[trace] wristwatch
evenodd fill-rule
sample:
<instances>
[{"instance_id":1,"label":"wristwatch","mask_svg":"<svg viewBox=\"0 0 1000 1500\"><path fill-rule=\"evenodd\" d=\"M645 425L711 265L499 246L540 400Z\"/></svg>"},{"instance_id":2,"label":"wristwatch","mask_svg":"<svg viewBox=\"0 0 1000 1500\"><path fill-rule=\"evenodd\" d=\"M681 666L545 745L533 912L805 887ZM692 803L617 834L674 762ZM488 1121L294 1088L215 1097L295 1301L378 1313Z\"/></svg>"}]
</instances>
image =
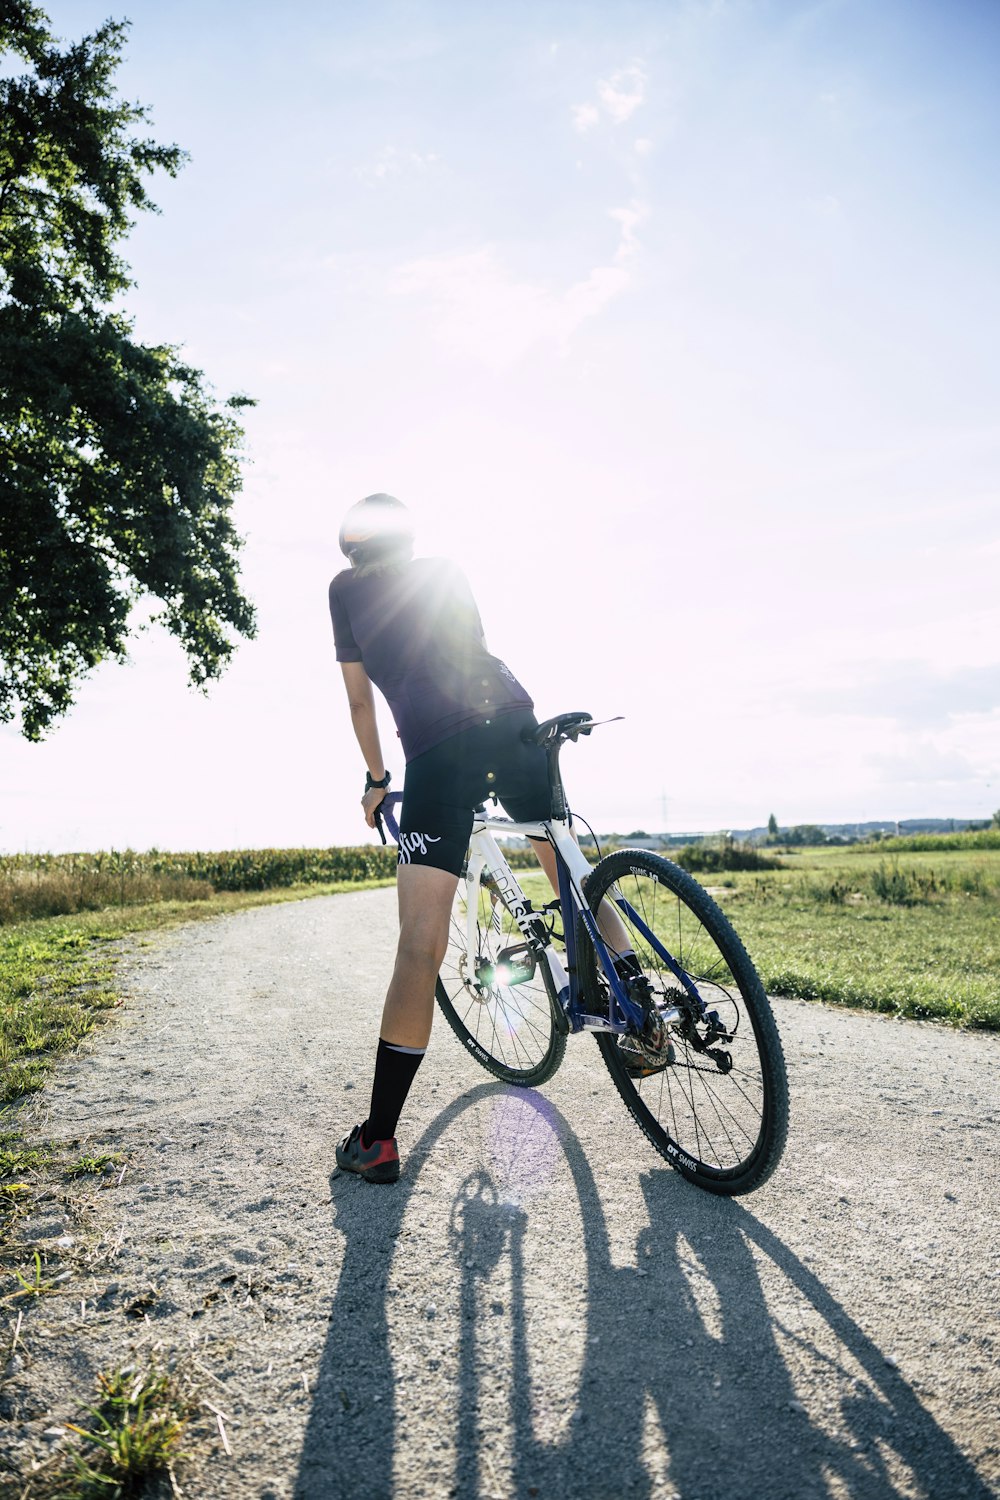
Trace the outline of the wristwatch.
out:
<instances>
[{"instance_id":1,"label":"wristwatch","mask_svg":"<svg viewBox=\"0 0 1000 1500\"><path fill-rule=\"evenodd\" d=\"M391 773L387 770L384 777L379 780L373 779L370 772L366 771L366 779L365 792L374 789L387 789L391 780Z\"/></svg>"}]
</instances>

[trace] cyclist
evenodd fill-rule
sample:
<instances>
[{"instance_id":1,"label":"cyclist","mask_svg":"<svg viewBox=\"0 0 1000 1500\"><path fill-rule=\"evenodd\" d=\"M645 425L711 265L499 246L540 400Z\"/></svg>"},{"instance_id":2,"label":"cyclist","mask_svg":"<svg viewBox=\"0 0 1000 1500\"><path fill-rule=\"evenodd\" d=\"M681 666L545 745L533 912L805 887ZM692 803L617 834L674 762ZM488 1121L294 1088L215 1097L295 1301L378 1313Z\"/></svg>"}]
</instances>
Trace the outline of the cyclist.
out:
<instances>
[{"instance_id":1,"label":"cyclist","mask_svg":"<svg viewBox=\"0 0 1000 1500\"><path fill-rule=\"evenodd\" d=\"M398 870L399 940L394 970L384 1004L369 1113L336 1148L337 1166L374 1182L394 1182L400 1175L396 1125L430 1037L436 978L446 950L451 909L473 825L473 810L494 794L515 821L541 821L551 814L545 750L523 738L525 730L536 726L532 699L506 665L486 650L479 614L467 581L456 566L442 558L413 558L413 529L407 509L393 496L375 493L350 508L340 530L340 546L351 564L330 583L329 598L337 658L341 664L354 731L368 768L362 806L369 827L390 783L376 723L373 684L385 695L395 720L406 762ZM545 872L555 881L555 854L548 844L534 843Z\"/></svg>"}]
</instances>

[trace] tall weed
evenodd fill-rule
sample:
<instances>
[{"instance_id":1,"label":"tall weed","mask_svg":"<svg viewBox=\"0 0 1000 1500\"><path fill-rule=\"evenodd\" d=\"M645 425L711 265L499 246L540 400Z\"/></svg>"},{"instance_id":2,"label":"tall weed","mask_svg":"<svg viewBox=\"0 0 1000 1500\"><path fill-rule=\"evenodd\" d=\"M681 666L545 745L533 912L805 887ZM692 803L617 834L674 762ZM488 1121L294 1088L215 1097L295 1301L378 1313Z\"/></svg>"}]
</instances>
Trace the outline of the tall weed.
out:
<instances>
[{"instance_id":1,"label":"tall weed","mask_svg":"<svg viewBox=\"0 0 1000 1500\"><path fill-rule=\"evenodd\" d=\"M777 870L782 868L781 862L733 839L727 838L716 844L702 844L685 846L671 853L672 860L690 873L712 873L726 871L752 871Z\"/></svg>"},{"instance_id":2,"label":"tall weed","mask_svg":"<svg viewBox=\"0 0 1000 1500\"><path fill-rule=\"evenodd\" d=\"M206 881L179 874L154 875L141 871L122 871L115 873L96 870L3 868L5 862L0 862L0 925L49 916L71 915L83 911L101 910L111 906L135 905L161 901L189 901L207 899L212 895L212 886Z\"/></svg>"},{"instance_id":3,"label":"tall weed","mask_svg":"<svg viewBox=\"0 0 1000 1500\"><path fill-rule=\"evenodd\" d=\"M312 884L390 879L395 873L397 853L394 844L350 847L269 849L208 852L116 851L85 853L0 856L0 926L24 920L163 901L208 900L214 892L256 892ZM530 847L507 850L508 860L514 868L537 868L537 860Z\"/></svg>"},{"instance_id":4,"label":"tall weed","mask_svg":"<svg viewBox=\"0 0 1000 1500\"><path fill-rule=\"evenodd\" d=\"M888 866L883 860L870 877L871 889L877 899L891 905L907 906L920 899L913 872L902 870L896 862Z\"/></svg>"}]
</instances>

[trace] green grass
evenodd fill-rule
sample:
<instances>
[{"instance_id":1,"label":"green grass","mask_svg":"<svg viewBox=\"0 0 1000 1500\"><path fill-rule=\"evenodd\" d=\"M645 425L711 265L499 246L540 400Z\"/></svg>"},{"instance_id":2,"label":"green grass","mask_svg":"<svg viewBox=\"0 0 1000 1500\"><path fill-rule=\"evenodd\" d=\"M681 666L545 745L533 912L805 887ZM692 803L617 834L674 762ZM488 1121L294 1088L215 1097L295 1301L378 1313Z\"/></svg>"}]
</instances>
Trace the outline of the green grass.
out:
<instances>
[{"instance_id":1,"label":"green grass","mask_svg":"<svg viewBox=\"0 0 1000 1500\"><path fill-rule=\"evenodd\" d=\"M818 999L911 1017L932 1017L976 1028L1000 1029L1000 851L965 846L886 856L883 850L815 848L784 855L786 869L764 875L740 874L727 878L719 900L745 942L769 993Z\"/></svg>"},{"instance_id":2,"label":"green grass","mask_svg":"<svg viewBox=\"0 0 1000 1500\"><path fill-rule=\"evenodd\" d=\"M95 1176L105 1175L109 1168L115 1168L121 1165L125 1159L124 1154L120 1152L87 1154L68 1164L62 1169L64 1177L71 1179L90 1175Z\"/></svg>"},{"instance_id":3,"label":"green grass","mask_svg":"<svg viewBox=\"0 0 1000 1500\"><path fill-rule=\"evenodd\" d=\"M32 1264L27 1274L15 1268L13 1273L18 1288L0 1298L0 1305L9 1306L17 1304L20 1299L37 1299L47 1294L55 1294L58 1290L57 1280L63 1279L50 1277L44 1273L41 1253L37 1249L33 1255Z\"/></svg>"},{"instance_id":4,"label":"green grass","mask_svg":"<svg viewBox=\"0 0 1000 1500\"><path fill-rule=\"evenodd\" d=\"M28 1500L133 1500L145 1494L181 1494L173 1477L176 1465L187 1456L181 1449L186 1430L200 1403L191 1380L176 1372L162 1370L154 1365L144 1369L128 1367L98 1376L99 1404L89 1410L80 1422L66 1424L78 1441L41 1466L17 1492Z\"/></svg>"},{"instance_id":5,"label":"green grass","mask_svg":"<svg viewBox=\"0 0 1000 1500\"><path fill-rule=\"evenodd\" d=\"M819 999L912 1017L933 1017L983 1029L1000 1029L1000 943L995 913L987 917L980 904L952 899L931 907L899 907L854 909L803 904L773 905L734 901L726 907L749 950L769 993Z\"/></svg>"},{"instance_id":6,"label":"green grass","mask_svg":"<svg viewBox=\"0 0 1000 1500\"><path fill-rule=\"evenodd\" d=\"M36 1146L26 1147L19 1132L15 1131L0 1132L0 1178L14 1177L40 1171L52 1161L52 1155L48 1148Z\"/></svg>"},{"instance_id":7,"label":"green grass","mask_svg":"<svg viewBox=\"0 0 1000 1500\"><path fill-rule=\"evenodd\" d=\"M783 869L701 876L735 926L770 993L820 1000L914 1018L935 1018L971 1028L1000 1030L1000 850L963 844L958 850L946 845L902 854L863 848L805 848L783 854ZM521 882L536 901L547 899L545 881L529 878Z\"/></svg>"}]
</instances>

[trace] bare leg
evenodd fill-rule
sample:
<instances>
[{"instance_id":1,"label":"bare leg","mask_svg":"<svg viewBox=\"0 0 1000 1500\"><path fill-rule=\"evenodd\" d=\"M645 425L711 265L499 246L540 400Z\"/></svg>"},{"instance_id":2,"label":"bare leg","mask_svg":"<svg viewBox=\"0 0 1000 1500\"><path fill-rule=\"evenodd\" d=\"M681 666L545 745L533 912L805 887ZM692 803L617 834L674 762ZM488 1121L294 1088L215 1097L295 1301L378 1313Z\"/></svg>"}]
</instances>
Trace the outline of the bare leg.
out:
<instances>
[{"instance_id":1,"label":"bare leg","mask_svg":"<svg viewBox=\"0 0 1000 1500\"><path fill-rule=\"evenodd\" d=\"M602 936L614 953L621 953L631 949L633 945L625 927L613 905L606 898L602 901L597 917L598 926ZM556 853L552 846L546 841L531 839L532 847L556 895L559 895Z\"/></svg>"},{"instance_id":2,"label":"bare leg","mask_svg":"<svg viewBox=\"0 0 1000 1500\"><path fill-rule=\"evenodd\" d=\"M394 972L385 1000L380 1034L383 1040L401 1047L426 1048L431 1032L436 978L446 950L451 910L458 881L456 876L436 868L416 865L400 865L398 873L397 889L400 929Z\"/></svg>"}]
</instances>

